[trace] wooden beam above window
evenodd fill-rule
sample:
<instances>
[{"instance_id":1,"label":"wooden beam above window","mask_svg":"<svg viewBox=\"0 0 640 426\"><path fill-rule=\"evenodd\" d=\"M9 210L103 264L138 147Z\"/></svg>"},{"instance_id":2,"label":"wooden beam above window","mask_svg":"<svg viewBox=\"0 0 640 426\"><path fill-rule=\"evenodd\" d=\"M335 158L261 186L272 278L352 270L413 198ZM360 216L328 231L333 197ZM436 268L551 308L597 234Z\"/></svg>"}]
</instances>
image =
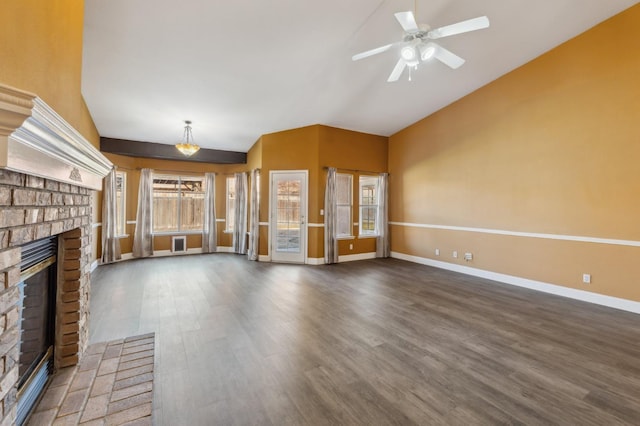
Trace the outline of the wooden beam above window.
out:
<instances>
[{"instance_id":1,"label":"wooden beam above window","mask_svg":"<svg viewBox=\"0 0 640 426\"><path fill-rule=\"evenodd\" d=\"M222 164L246 164L247 160L247 154L243 152L229 151L202 148L192 156L186 157L176 149L174 145L109 138L100 137L100 151L134 157L141 157L157 159Z\"/></svg>"}]
</instances>

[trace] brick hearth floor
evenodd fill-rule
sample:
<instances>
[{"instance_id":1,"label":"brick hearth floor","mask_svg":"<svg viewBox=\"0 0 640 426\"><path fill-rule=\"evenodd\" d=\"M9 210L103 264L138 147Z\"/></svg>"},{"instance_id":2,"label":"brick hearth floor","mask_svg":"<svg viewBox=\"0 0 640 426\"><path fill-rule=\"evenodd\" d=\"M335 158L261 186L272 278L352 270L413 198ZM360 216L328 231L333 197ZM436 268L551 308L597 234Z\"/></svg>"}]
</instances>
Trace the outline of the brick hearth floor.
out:
<instances>
[{"instance_id":1,"label":"brick hearth floor","mask_svg":"<svg viewBox=\"0 0 640 426\"><path fill-rule=\"evenodd\" d=\"M152 425L152 404L155 334L153 333L102 343L98 343L91 345L78 366L62 369L55 376L27 423L31 426L50 425Z\"/></svg>"}]
</instances>

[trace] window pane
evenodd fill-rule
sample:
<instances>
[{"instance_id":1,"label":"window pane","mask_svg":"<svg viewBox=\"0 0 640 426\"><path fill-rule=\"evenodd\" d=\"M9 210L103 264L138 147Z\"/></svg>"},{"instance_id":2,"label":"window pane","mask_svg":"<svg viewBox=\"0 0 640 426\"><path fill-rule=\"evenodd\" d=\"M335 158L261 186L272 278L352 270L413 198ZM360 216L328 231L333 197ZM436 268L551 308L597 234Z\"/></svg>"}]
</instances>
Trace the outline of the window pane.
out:
<instances>
[{"instance_id":1,"label":"window pane","mask_svg":"<svg viewBox=\"0 0 640 426\"><path fill-rule=\"evenodd\" d=\"M337 236L352 236L352 175L338 173L336 176L336 183L337 215Z\"/></svg>"},{"instance_id":2,"label":"window pane","mask_svg":"<svg viewBox=\"0 0 640 426\"><path fill-rule=\"evenodd\" d=\"M350 212L351 208L350 206L337 206L337 235L342 236L351 235L351 216Z\"/></svg>"},{"instance_id":3,"label":"window pane","mask_svg":"<svg viewBox=\"0 0 640 426\"><path fill-rule=\"evenodd\" d=\"M360 214L359 223L360 227L359 231L361 235L377 235L377 228L376 223L378 207L378 178L373 176L361 176L359 180L360 188Z\"/></svg>"},{"instance_id":4,"label":"window pane","mask_svg":"<svg viewBox=\"0 0 640 426\"><path fill-rule=\"evenodd\" d=\"M199 178L181 178L180 223L180 231L191 230L199 230L203 229L204 211L204 200L203 179Z\"/></svg>"},{"instance_id":5,"label":"window pane","mask_svg":"<svg viewBox=\"0 0 640 426\"><path fill-rule=\"evenodd\" d=\"M126 232L126 215L125 211L126 189L126 174L123 172L116 172L116 223L117 233L120 235L124 235Z\"/></svg>"},{"instance_id":6,"label":"window pane","mask_svg":"<svg viewBox=\"0 0 640 426\"><path fill-rule=\"evenodd\" d=\"M226 231L233 231L234 227L235 217L235 199L236 201L235 186L236 181L235 177L228 177L226 183L227 181L227 196L226 227Z\"/></svg>"},{"instance_id":7,"label":"window pane","mask_svg":"<svg viewBox=\"0 0 640 426\"><path fill-rule=\"evenodd\" d=\"M360 232L363 234L372 234L376 233L376 226L377 206L363 206L361 209L361 227Z\"/></svg>"},{"instance_id":8,"label":"window pane","mask_svg":"<svg viewBox=\"0 0 640 426\"><path fill-rule=\"evenodd\" d=\"M372 205L376 204L376 198L375 200L376 192L376 186L374 185L363 185L361 188L361 200L362 198L361 204L364 205Z\"/></svg>"},{"instance_id":9,"label":"window pane","mask_svg":"<svg viewBox=\"0 0 640 426\"><path fill-rule=\"evenodd\" d=\"M162 176L154 177L153 188L153 232L170 232L197 231L203 229L204 213L204 179L200 177Z\"/></svg>"},{"instance_id":10,"label":"window pane","mask_svg":"<svg viewBox=\"0 0 640 426\"><path fill-rule=\"evenodd\" d=\"M276 250L282 252L300 252L301 248L300 243L300 180L290 180L288 181L278 181L277 190L277 209L276 213L277 235L277 239Z\"/></svg>"},{"instance_id":11,"label":"window pane","mask_svg":"<svg viewBox=\"0 0 640 426\"><path fill-rule=\"evenodd\" d=\"M351 175L343 174L337 174L336 177L337 203L338 204L351 204Z\"/></svg>"}]
</instances>

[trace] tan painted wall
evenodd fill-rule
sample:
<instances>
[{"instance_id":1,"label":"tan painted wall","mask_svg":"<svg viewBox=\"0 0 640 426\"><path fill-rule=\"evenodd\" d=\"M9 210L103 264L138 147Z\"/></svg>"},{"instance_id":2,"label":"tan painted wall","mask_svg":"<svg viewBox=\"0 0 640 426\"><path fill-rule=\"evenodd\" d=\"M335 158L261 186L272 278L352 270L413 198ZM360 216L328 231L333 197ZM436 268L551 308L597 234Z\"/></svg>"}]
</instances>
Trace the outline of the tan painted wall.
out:
<instances>
[{"instance_id":1,"label":"tan painted wall","mask_svg":"<svg viewBox=\"0 0 640 426\"><path fill-rule=\"evenodd\" d=\"M640 6L635 6L451 105L392 136L389 143L390 199L390 221L629 240L640 241L640 125L640 54ZM640 269L633 263L640 255L640 248L588 243L393 226L391 230L392 251L454 263L623 298L640 301ZM474 252L473 262L451 258L452 250ZM592 273L592 285L582 285L582 273ZM435 248L441 248L440 258L434 255Z\"/></svg>"},{"instance_id":2,"label":"tan painted wall","mask_svg":"<svg viewBox=\"0 0 640 426\"><path fill-rule=\"evenodd\" d=\"M39 0L3 1L1 11L4 24L0 26L0 82L24 90L34 93L41 98L95 146L99 147L99 136L81 94L82 43L84 2L76 0L43 1Z\"/></svg>"},{"instance_id":3,"label":"tan painted wall","mask_svg":"<svg viewBox=\"0 0 640 426\"><path fill-rule=\"evenodd\" d=\"M387 170L387 150L388 138L318 125L263 135L259 142L262 151L261 186L261 194L269 194L269 171L278 170L309 170L308 212L309 211L308 223L319 224L324 223L324 217L320 215L320 210L324 208L324 188L326 177L325 167L334 167L344 169L353 169L374 172L383 172ZM308 227L308 258L324 258L323 227ZM375 251L375 241L371 239L361 239L349 240L354 246L353 250L349 250L349 241L344 241L339 244L340 255L367 253ZM261 231L260 255L268 255L268 227L262 226ZM268 198L263 195L260 212L260 222L268 222ZM359 172L347 171L354 174L354 220L358 221L356 192Z\"/></svg>"},{"instance_id":4,"label":"tan painted wall","mask_svg":"<svg viewBox=\"0 0 640 426\"><path fill-rule=\"evenodd\" d=\"M96 147L99 147L99 135L81 94L82 47L84 2L76 0L41 1L37 0L22 0L20 1L3 1L0 9L4 24L0 26L0 82L36 94L42 99ZM99 254L99 234L95 228L92 231L92 257ZM93 224L98 221L97 212L100 199L100 193L94 193Z\"/></svg>"},{"instance_id":5,"label":"tan painted wall","mask_svg":"<svg viewBox=\"0 0 640 426\"><path fill-rule=\"evenodd\" d=\"M371 175L388 171L388 137L368 134L322 126L320 130L320 163L321 167L320 190L320 205L324 207L324 187L326 180L326 171L323 167L336 167L340 173L353 174L353 206L352 211L353 223L359 223L359 176L364 175ZM339 256L350 255L376 252L376 240L372 238L358 238L359 227L353 226L354 239L344 240L339 241L338 248ZM317 228L317 237L320 257L324 257L324 228Z\"/></svg>"}]
</instances>

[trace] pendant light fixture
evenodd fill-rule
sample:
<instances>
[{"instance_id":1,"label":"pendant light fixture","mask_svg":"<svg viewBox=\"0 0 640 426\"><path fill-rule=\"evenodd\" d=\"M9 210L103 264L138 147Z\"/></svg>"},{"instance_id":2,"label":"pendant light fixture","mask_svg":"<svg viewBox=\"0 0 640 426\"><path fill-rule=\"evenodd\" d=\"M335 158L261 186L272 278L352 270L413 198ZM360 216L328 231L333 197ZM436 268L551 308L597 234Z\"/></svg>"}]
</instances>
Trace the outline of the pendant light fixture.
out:
<instances>
[{"instance_id":1,"label":"pendant light fixture","mask_svg":"<svg viewBox=\"0 0 640 426\"><path fill-rule=\"evenodd\" d=\"M183 138L183 142L179 143L175 145L180 152L187 157L189 157L196 153L200 148L197 144L193 143L193 137L192 132L191 121L185 120L184 134Z\"/></svg>"}]
</instances>

